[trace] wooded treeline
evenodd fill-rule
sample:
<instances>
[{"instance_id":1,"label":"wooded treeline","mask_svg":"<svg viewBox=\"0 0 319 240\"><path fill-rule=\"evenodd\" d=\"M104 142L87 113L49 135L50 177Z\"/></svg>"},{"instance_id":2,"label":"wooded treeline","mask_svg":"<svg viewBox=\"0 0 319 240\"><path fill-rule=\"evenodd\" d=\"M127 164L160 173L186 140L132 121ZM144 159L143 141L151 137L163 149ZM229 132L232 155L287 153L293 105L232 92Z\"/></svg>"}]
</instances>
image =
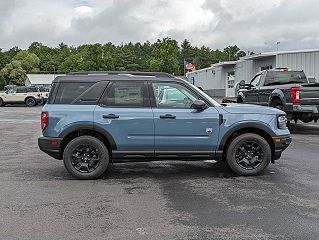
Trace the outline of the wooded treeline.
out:
<instances>
[{"instance_id":1,"label":"wooded treeline","mask_svg":"<svg viewBox=\"0 0 319 240\"><path fill-rule=\"evenodd\" d=\"M0 88L8 84L23 85L26 73L66 73L72 71L154 71L165 72L177 75L183 75L184 69L184 59L195 64L197 69L208 67L212 64L222 61L236 60L240 57L245 56L245 52L240 50L236 45L227 47L222 50L214 50L205 46L200 47L194 46L186 39L180 45L176 40L169 38L160 39L153 43L147 41L143 43L129 43L120 45L116 45L110 42L105 44L87 44L76 47L62 43L55 47L49 47L37 42L33 42L27 50L21 50L17 46L7 51L0 50Z\"/></svg>"}]
</instances>

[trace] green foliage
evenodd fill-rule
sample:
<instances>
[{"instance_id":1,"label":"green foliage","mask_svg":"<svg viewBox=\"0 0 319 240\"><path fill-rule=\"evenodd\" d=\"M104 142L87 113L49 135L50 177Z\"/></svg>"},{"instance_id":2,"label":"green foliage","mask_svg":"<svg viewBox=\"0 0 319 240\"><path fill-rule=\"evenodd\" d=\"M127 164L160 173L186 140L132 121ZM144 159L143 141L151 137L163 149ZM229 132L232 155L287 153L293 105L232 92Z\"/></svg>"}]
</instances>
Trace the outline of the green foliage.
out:
<instances>
[{"instance_id":1,"label":"green foliage","mask_svg":"<svg viewBox=\"0 0 319 240\"><path fill-rule=\"evenodd\" d=\"M213 50L206 46L199 47L191 45L190 41L186 39L179 45L175 39L168 38L158 39L154 44L147 41L143 43L132 43L122 44L117 46L110 42L103 45L98 43L94 44L87 44L76 47L70 46L64 43L60 43L57 47L49 47L37 42L33 42L28 49L23 51L16 47L4 52L0 48L0 89L6 84L24 84L25 74L33 72L50 73L65 73L73 71L160 71L178 75L182 75L184 71L184 60L194 63L197 69L208 67L212 64L223 61L236 60L246 55L246 52L240 50L236 45L227 47L222 51L218 50Z\"/></svg>"},{"instance_id":2,"label":"green foliage","mask_svg":"<svg viewBox=\"0 0 319 240\"><path fill-rule=\"evenodd\" d=\"M18 51L11 61L2 68L0 72L0 79L1 77L0 84L2 88L5 84L22 85L24 85L25 78L27 73L33 72L37 72L39 70L38 67L40 60L34 53L31 53L27 51Z\"/></svg>"},{"instance_id":3,"label":"green foliage","mask_svg":"<svg viewBox=\"0 0 319 240\"><path fill-rule=\"evenodd\" d=\"M39 71L38 66L40 62L40 60L37 56L36 54L28 52L29 51L21 51L17 53L13 59L13 61L16 61L20 63L22 69L27 73L33 72L37 72Z\"/></svg>"},{"instance_id":4,"label":"green foliage","mask_svg":"<svg viewBox=\"0 0 319 240\"><path fill-rule=\"evenodd\" d=\"M3 80L4 86L5 84L20 85L24 85L25 76L26 72L22 67L20 62L18 60L14 60L9 63L0 71L0 75Z\"/></svg>"}]
</instances>

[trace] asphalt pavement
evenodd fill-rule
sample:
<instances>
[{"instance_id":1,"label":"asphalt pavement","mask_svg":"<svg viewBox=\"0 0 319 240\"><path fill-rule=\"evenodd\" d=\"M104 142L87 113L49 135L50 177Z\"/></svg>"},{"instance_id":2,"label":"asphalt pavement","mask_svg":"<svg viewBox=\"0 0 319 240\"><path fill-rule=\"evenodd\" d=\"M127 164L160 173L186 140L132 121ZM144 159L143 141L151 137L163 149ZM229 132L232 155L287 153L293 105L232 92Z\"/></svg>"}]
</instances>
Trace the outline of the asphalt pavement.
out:
<instances>
[{"instance_id":1,"label":"asphalt pavement","mask_svg":"<svg viewBox=\"0 0 319 240\"><path fill-rule=\"evenodd\" d=\"M62 161L55 160L40 151L37 145L37 137L41 134L39 122L40 107L29 108L23 107L2 107L0 113L0 239L10 240L21 239L136 239L140 240L145 239L319 239L319 124L292 124L291 129L293 141L290 147L283 153L282 158L269 168L261 177L239 177L230 171L226 165L212 161L200 162L181 162L175 161L140 163L113 164L101 179L92 181L75 180L66 172Z\"/></svg>"}]
</instances>

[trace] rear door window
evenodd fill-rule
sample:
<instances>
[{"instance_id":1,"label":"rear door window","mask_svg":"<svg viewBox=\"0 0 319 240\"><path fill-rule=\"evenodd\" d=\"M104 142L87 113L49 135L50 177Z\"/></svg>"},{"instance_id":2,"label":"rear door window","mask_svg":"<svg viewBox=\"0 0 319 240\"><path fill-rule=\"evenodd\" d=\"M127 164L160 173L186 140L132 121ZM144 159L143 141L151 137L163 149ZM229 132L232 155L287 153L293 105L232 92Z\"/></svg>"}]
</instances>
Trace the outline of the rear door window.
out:
<instances>
[{"instance_id":1,"label":"rear door window","mask_svg":"<svg viewBox=\"0 0 319 240\"><path fill-rule=\"evenodd\" d=\"M19 87L18 89L17 87L16 93L27 93L27 88L23 87Z\"/></svg>"},{"instance_id":2,"label":"rear door window","mask_svg":"<svg viewBox=\"0 0 319 240\"><path fill-rule=\"evenodd\" d=\"M149 106L149 99L147 90L146 85L142 80L141 82L135 81L120 81L116 82L113 82L111 86L109 87L107 92L100 102L101 106L114 107L142 107Z\"/></svg>"}]
</instances>

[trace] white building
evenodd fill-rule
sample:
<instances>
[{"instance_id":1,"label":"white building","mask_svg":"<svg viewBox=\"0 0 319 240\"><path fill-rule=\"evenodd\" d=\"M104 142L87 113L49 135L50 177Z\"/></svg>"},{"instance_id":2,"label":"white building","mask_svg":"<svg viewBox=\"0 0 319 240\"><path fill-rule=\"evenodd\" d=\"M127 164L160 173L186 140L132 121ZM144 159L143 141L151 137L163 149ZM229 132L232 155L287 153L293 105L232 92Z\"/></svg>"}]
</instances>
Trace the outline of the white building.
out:
<instances>
[{"instance_id":1,"label":"white building","mask_svg":"<svg viewBox=\"0 0 319 240\"><path fill-rule=\"evenodd\" d=\"M60 74L61 75L53 74L27 74L27 76L25 82L25 86L29 87L30 86L39 86L50 87L54 79L58 76L63 76Z\"/></svg>"},{"instance_id":2,"label":"white building","mask_svg":"<svg viewBox=\"0 0 319 240\"><path fill-rule=\"evenodd\" d=\"M201 87L210 95L216 97L231 97L235 96L235 85L244 79L248 84L256 73L262 70L280 67L287 67L293 70L304 70L306 76L312 76L319 80L319 49L317 50L286 51L263 53L246 56L237 61L225 62L214 64L208 68L198 70L193 72L187 73L187 78L189 82Z\"/></svg>"}]
</instances>

